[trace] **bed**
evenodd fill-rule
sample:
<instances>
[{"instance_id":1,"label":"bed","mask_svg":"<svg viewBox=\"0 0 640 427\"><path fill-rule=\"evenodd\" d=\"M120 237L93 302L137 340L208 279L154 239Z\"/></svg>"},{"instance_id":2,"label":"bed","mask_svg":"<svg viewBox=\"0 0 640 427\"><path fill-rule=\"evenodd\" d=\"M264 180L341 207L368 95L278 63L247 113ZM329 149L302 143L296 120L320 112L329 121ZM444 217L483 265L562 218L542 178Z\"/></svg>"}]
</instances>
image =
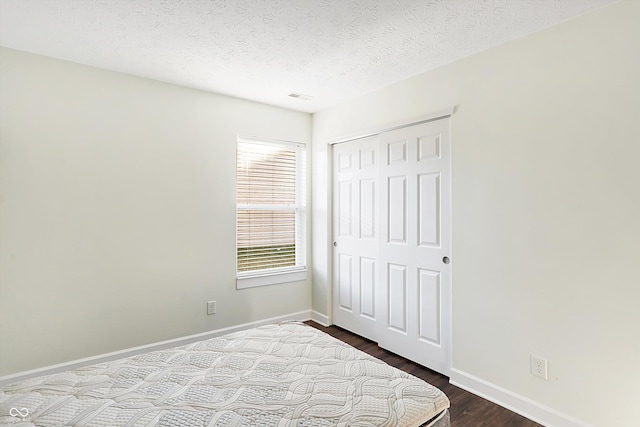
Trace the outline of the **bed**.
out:
<instances>
[{"instance_id":1,"label":"bed","mask_svg":"<svg viewBox=\"0 0 640 427\"><path fill-rule=\"evenodd\" d=\"M280 323L247 330L166 350L150 352L50 375L23 380L0 388L0 425L31 426L221 426L288 426L311 427L336 426L447 427L449 400L440 390L417 378L384 363L312 327L299 323Z\"/></svg>"}]
</instances>

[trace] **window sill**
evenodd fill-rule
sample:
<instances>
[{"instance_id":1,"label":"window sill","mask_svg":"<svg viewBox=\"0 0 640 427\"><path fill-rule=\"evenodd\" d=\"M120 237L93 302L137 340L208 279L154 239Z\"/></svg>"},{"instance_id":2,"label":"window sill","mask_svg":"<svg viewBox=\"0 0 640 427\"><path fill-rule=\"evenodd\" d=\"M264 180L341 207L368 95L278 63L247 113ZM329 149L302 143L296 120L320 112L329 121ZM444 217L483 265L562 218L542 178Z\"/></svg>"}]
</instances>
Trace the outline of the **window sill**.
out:
<instances>
[{"instance_id":1,"label":"window sill","mask_svg":"<svg viewBox=\"0 0 640 427\"><path fill-rule=\"evenodd\" d=\"M256 287L287 283L290 282L306 280L307 274L306 268L298 270L277 272L263 273L252 275L237 276L237 289L244 289Z\"/></svg>"}]
</instances>

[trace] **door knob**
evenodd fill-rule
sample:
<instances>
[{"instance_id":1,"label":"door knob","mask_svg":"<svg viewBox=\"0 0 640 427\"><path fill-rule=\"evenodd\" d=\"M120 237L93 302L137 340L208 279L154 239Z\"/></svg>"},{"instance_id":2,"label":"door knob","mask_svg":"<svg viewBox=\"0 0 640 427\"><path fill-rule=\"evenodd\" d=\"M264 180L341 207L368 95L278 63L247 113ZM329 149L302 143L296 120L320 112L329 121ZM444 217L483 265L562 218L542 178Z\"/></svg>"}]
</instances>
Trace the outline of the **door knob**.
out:
<instances>
[{"instance_id":1,"label":"door knob","mask_svg":"<svg viewBox=\"0 0 640 427\"><path fill-rule=\"evenodd\" d=\"M450 262L450 258L445 256L442 260L444 264L449 264Z\"/></svg>"},{"instance_id":2,"label":"door knob","mask_svg":"<svg viewBox=\"0 0 640 427\"><path fill-rule=\"evenodd\" d=\"M333 244L334 247L337 247L338 245L337 241L334 241Z\"/></svg>"}]
</instances>

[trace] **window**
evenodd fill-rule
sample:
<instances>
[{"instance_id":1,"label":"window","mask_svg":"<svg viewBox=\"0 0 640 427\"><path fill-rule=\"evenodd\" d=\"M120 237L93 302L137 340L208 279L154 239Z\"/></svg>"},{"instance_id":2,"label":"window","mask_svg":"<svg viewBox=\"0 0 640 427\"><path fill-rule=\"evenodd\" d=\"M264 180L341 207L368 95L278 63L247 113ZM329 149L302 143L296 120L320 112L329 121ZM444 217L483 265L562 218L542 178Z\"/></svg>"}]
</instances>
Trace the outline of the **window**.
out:
<instances>
[{"instance_id":1,"label":"window","mask_svg":"<svg viewBox=\"0 0 640 427\"><path fill-rule=\"evenodd\" d=\"M306 152L304 144L239 137L237 147L237 209L236 213L237 229L237 289L306 279L306 219L305 215L306 193L305 188L306 164Z\"/></svg>"}]
</instances>

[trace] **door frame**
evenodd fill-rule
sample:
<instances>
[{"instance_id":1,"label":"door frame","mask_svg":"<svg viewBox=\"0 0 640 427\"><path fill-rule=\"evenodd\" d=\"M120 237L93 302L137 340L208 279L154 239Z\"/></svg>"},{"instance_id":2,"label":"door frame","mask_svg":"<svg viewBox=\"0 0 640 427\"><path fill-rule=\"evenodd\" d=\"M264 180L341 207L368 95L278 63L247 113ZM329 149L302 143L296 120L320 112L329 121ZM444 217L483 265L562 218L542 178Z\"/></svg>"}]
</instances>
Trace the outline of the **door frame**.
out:
<instances>
[{"instance_id":1,"label":"door frame","mask_svg":"<svg viewBox=\"0 0 640 427\"><path fill-rule=\"evenodd\" d=\"M400 121L388 124L385 126L345 135L327 141L327 151L326 155L327 167L327 239L326 243L327 255L327 269L326 273L328 287L327 292L327 325L333 325L333 293L334 289L333 240L334 233L333 214L333 197L334 193L333 176L333 146L337 144L351 142L356 140L378 135L387 132L412 126L447 118L451 119L456 111L457 106L453 106L440 110L434 111L428 114L409 120ZM448 308L450 315L448 321L452 326L452 320L453 306ZM453 346L453 329L451 326L449 339L450 345ZM449 238L452 244L453 222L451 217L451 226ZM452 199L453 183L452 181L449 190L450 201ZM451 284L453 284L453 267L451 273ZM453 305L453 290L450 303ZM453 149L451 155L451 162L453 162ZM451 347L449 353L451 359L452 351ZM449 361L449 366L452 366L452 360ZM453 246L450 251L453 255ZM452 175L452 168L449 173Z\"/></svg>"}]
</instances>

